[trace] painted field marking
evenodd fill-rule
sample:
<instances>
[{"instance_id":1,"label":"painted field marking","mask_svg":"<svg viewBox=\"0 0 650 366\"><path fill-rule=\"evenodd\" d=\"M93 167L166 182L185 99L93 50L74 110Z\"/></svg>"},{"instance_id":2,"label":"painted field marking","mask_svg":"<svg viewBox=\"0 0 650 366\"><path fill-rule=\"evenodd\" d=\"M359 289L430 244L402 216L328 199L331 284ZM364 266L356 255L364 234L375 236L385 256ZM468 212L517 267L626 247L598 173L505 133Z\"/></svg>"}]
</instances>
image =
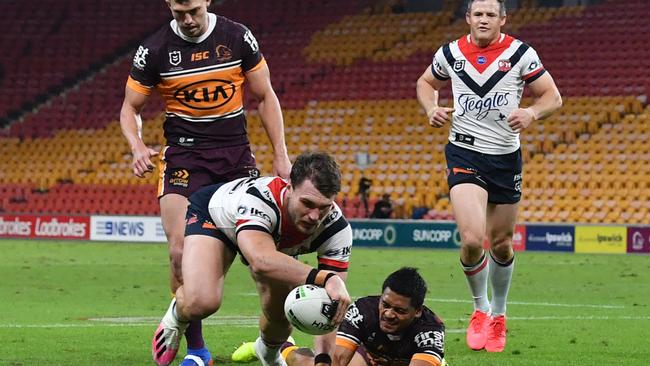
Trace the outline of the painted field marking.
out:
<instances>
[{"instance_id":1,"label":"painted field marking","mask_svg":"<svg viewBox=\"0 0 650 366\"><path fill-rule=\"evenodd\" d=\"M15 328L81 328L104 327L155 327L161 318L155 317L110 317L108 318L89 318L87 323L64 323L42 324L0 324L0 329ZM507 317L511 321L528 321L573 320L586 320L590 321L597 320L607 321L616 320L650 320L650 315L646 316L519 316ZM208 325L227 326L245 328L254 328L258 327L258 316L223 316L205 319L204 324ZM447 333L463 333L466 329L447 329ZM463 322L468 320L468 318L458 318L456 319L446 319L447 323L458 321Z\"/></svg>"}]
</instances>

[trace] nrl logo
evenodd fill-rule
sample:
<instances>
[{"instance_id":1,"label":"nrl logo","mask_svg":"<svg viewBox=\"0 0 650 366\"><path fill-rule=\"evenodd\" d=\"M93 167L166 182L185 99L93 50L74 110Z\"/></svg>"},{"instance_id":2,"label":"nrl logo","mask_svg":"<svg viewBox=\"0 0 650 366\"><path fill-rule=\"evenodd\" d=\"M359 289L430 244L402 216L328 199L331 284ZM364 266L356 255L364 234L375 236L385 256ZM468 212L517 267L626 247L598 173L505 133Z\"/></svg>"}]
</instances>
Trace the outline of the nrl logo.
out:
<instances>
[{"instance_id":1,"label":"nrl logo","mask_svg":"<svg viewBox=\"0 0 650 366\"><path fill-rule=\"evenodd\" d=\"M454 62L453 69L455 72L459 72L463 70L465 65L465 60L457 60Z\"/></svg>"},{"instance_id":2,"label":"nrl logo","mask_svg":"<svg viewBox=\"0 0 650 366\"><path fill-rule=\"evenodd\" d=\"M180 64L181 60L181 52L179 51L171 51L173 52L169 52L169 61L171 65L176 66Z\"/></svg>"}]
</instances>

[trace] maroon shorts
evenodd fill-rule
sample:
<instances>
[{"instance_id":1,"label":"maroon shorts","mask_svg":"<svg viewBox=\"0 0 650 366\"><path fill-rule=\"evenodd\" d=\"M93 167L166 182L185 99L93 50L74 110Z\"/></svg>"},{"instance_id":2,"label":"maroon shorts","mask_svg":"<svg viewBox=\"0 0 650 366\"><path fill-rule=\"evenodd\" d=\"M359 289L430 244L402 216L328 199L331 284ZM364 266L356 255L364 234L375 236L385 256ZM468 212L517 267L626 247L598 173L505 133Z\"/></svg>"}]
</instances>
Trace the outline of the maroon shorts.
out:
<instances>
[{"instance_id":1,"label":"maroon shorts","mask_svg":"<svg viewBox=\"0 0 650 366\"><path fill-rule=\"evenodd\" d=\"M358 346L356 352L360 354L360 355L367 364L367 365L371 366L375 365L375 364L370 355L368 354L363 345L359 345L361 346Z\"/></svg>"},{"instance_id":2,"label":"maroon shorts","mask_svg":"<svg viewBox=\"0 0 650 366\"><path fill-rule=\"evenodd\" d=\"M187 197L202 187L212 184L225 182L244 177L254 177L259 175L259 171L256 167L255 159L250 149L250 144L210 149L195 149L177 146L166 146L163 150L159 165L160 176L158 186L158 198L170 193L175 193Z\"/></svg>"}]
</instances>

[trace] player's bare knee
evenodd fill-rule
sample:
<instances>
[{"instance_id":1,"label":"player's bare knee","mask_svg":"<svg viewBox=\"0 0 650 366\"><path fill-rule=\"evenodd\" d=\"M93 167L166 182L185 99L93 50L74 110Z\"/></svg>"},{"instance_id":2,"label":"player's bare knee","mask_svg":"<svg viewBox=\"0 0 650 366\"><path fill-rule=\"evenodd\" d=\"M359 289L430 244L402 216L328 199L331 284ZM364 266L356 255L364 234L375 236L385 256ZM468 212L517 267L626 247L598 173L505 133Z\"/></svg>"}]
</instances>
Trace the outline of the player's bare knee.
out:
<instances>
[{"instance_id":1,"label":"player's bare knee","mask_svg":"<svg viewBox=\"0 0 650 366\"><path fill-rule=\"evenodd\" d=\"M507 237L502 238L498 238L491 242L491 250L492 254L497 260L501 261L505 261L509 260L512 256L512 240Z\"/></svg>"},{"instance_id":2,"label":"player's bare knee","mask_svg":"<svg viewBox=\"0 0 650 366\"><path fill-rule=\"evenodd\" d=\"M186 294L183 305L183 314L193 320L198 319L202 319L218 311L221 304L221 298L216 295L207 295L203 293L201 294L190 295Z\"/></svg>"},{"instance_id":3,"label":"player's bare knee","mask_svg":"<svg viewBox=\"0 0 650 366\"><path fill-rule=\"evenodd\" d=\"M483 243L485 239L484 235L483 235L471 230L465 230L460 233L461 237L461 245L471 250L478 250L483 247Z\"/></svg>"}]
</instances>

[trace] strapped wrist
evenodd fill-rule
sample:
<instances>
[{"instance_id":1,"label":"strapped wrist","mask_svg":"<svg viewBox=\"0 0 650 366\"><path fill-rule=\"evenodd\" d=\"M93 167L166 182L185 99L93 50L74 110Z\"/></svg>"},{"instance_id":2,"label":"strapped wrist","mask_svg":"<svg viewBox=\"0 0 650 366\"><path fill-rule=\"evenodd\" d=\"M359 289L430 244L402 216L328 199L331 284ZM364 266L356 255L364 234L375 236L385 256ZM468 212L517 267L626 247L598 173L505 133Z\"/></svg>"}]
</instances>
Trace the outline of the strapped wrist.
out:
<instances>
[{"instance_id":1,"label":"strapped wrist","mask_svg":"<svg viewBox=\"0 0 650 366\"><path fill-rule=\"evenodd\" d=\"M306 279L305 283L311 285L315 285L321 287L325 287L326 283L332 277L337 275L331 272L320 270L313 268L309 273Z\"/></svg>"}]
</instances>

